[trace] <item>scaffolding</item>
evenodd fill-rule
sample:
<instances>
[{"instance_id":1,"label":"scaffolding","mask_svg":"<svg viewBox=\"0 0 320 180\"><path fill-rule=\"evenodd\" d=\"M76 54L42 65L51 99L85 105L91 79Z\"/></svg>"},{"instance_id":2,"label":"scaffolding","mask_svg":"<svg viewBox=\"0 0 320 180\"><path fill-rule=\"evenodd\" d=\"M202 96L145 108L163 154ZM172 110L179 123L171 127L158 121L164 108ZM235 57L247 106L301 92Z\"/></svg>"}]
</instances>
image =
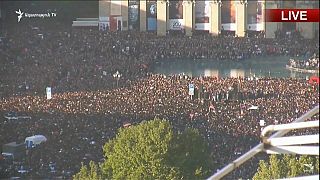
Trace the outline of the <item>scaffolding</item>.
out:
<instances>
[{"instance_id":1,"label":"scaffolding","mask_svg":"<svg viewBox=\"0 0 320 180\"><path fill-rule=\"evenodd\" d=\"M319 113L319 106L316 106L311 110L306 113L296 120L289 124L273 125L268 126L264 128L261 134L262 142L234 161L226 166L215 174L208 178L208 180L218 180L222 178L259 153L264 151L270 154L298 154L319 155L319 146L295 146L293 145L310 144L319 144L319 134L313 135L296 136L286 137L282 137L293 129L311 128L314 127L319 127L319 121L310 121L304 122L308 119ZM272 131L279 131L268 137L266 136ZM315 176L307 176L303 179L311 179Z\"/></svg>"}]
</instances>

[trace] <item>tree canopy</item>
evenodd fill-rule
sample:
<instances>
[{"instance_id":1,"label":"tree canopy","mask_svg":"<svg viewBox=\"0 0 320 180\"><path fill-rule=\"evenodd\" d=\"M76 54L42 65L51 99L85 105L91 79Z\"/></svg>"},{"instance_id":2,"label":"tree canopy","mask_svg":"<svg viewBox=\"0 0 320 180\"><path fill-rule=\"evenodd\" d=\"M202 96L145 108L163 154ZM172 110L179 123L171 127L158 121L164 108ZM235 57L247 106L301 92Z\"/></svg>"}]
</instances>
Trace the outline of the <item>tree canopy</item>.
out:
<instances>
[{"instance_id":1,"label":"tree canopy","mask_svg":"<svg viewBox=\"0 0 320 180\"><path fill-rule=\"evenodd\" d=\"M162 179L203 179L210 175L212 168L212 159L210 155L208 145L196 129L187 129L181 133L175 133L172 127L168 121L155 119L154 120L143 122L138 125L127 128L120 128L116 137L105 144L103 148L105 157L105 161L98 165L90 161L89 167L83 166L78 174L74 175L74 179Z\"/></svg>"},{"instance_id":2,"label":"tree canopy","mask_svg":"<svg viewBox=\"0 0 320 180\"><path fill-rule=\"evenodd\" d=\"M274 179L287 178L303 176L308 175L319 174L319 156L315 157L302 155L303 156L287 155L271 155L269 159L269 162L262 160L259 162L258 172L254 175L253 179L256 180Z\"/></svg>"}]
</instances>

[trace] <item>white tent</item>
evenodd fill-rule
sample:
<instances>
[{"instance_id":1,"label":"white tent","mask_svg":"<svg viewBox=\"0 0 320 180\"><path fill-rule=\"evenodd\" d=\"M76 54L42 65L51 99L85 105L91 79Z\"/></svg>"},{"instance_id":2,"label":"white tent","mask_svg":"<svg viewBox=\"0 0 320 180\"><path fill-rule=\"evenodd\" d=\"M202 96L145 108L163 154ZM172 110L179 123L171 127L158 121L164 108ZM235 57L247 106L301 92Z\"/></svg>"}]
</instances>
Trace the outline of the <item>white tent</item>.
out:
<instances>
[{"instance_id":1,"label":"white tent","mask_svg":"<svg viewBox=\"0 0 320 180\"><path fill-rule=\"evenodd\" d=\"M27 147L29 148L34 147L42 143L42 142L46 142L47 140L47 138L45 136L41 135L33 135L35 136L26 137L25 142Z\"/></svg>"}]
</instances>

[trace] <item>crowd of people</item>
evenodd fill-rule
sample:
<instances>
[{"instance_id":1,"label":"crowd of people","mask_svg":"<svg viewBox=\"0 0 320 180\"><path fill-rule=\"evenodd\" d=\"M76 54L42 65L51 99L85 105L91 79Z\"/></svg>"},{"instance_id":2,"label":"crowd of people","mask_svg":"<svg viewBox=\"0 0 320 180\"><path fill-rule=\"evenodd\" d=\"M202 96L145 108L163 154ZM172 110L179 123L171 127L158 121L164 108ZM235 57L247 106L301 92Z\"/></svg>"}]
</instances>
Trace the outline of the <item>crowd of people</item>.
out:
<instances>
[{"instance_id":1,"label":"crowd of people","mask_svg":"<svg viewBox=\"0 0 320 180\"><path fill-rule=\"evenodd\" d=\"M170 121L176 131L181 131L187 127L197 128L208 141L212 152L215 167L214 172L258 144L261 130L259 120L265 120L266 124L289 123L319 103L318 86L309 84L306 80L286 78L262 78L258 79L236 78L190 77L182 75L167 76L153 74L151 67L153 63L174 58L210 59L219 61L227 59L239 60L250 57L279 55L302 56L317 53L319 46L316 40L278 39L245 38L200 36L190 37L158 37L151 33L123 32L102 32L86 29L59 30L45 29L41 26L32 26L13 30L7 33L6 38L0 49L0 60L2 65L0 69L0 110L3 114L11 111L28 113L33 119L20 121L2 119L0 125L0 144L16 141L23 142L26 136L41 134L47 137L47 142L30 151L26 164L32 169L30 177L47 177L49 164L55 164L56 170L54 176L70 176L78 171L82 163L91 160L98 162L103 160L102 145L116 135L117 129L128 123L133 124L156 118L166 119ZM254 161L229 178L251 178L257 167L258 163ZM53 87L53 98L47 101L44 91L47 86ZM117 70L121 73L119 88L113 75ZM197 89L192 97L188 90L189 84L194 84ZM252 105L258 108L251 109Z\"/></svg>"},{"instance_id":2,"label":"crowd of people","mask_svg":"<svg viewBox=\"0 0 320 180\"><path fill-rule=\"evenodd\" d=\"M1 82L0 97L6 97L8 94L29 92L34 94L42 93L46 86L54 87L54 92L59 92L85 90L94 90L110 88L114 86L115 79L112 75L117 71L121 72L124 81L130 81L145 76L147 72L150 72L153 64L158 61L162 61L174 58L202 59L203 58L214 60L237 60L260 56L286 55L291 56L308 56L318 53L319 45L317 40L297 39L293 38L283 39L248 38L222 37L215 37L208 35L195 36L193 37L179 36L157 37L154 33L124 32L100 32L96 29L92 30L86 29L72 29L56 27L47 28L41 25L27 25L12 30L6 33L5 38L0 49L1 65L0 69L1 75ZM127 82L121 82L122 86Z\"/></svg>"},{"instance_id":3,"label":"crowd of people","mask_svg":"<svg viewBox=\"0 0 320 180\"><path fill-rule=\"evenodd\" d=\"M134 83L127 87L109 90L97 91L65 92L53 95L53 99L47 100L45 96L30 96L6 98L0 101L1 110L8 111L26 112L33 115L31 121L23 121L15 123L9 122L2 124L3 141L23 141L26 136L39 133L44 135L49 139L45 146L45 150L31 161L34 167L42 163L38 162L55 162L60 170L75 172L79 169L80 162L88 159L99 161L103 158L101 147L106 141L115 136L116 129L127 123L136 123L154 118L169 119L177 131L181 131L187 127L197 128L206 138L210 143L212 150L216 169L233 160L238 156L247 151L259 142L259 137L261 130L259 120L265 120L266 124L285 123L290 122L318 104L319 100L317 85L310 85L306 80L269 78L254 80L227 78L220 79L214 78L192 78L185 76L176 76L168 77L161 75L151 75ZM198 91L193 98L188 93L188 83L194 83ZM243 174L243 178L255 172L256 164L250 174ZM258 109L248 110L253 106L258 106Z\"/></svg>"},{"instance_id":4,"label":"crowd of people","mask_svg":"<svg viewBox=\"0 0 320 180\"><path fill-rule=\"evenodd\" d=\"M314 58L310 58L306 60L300 60L290 59L288 63L289 68L290 67L297 68L304 70L319 70L319 57L312 57Z\"/></svg>"}]
</instances>

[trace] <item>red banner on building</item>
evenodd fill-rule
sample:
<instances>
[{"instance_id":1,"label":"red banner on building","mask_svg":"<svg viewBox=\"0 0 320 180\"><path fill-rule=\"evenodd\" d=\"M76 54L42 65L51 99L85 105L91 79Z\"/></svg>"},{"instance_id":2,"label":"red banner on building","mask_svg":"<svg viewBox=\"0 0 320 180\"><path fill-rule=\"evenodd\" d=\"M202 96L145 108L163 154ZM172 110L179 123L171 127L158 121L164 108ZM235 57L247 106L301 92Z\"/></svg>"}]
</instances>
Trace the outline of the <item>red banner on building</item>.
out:
<instances>
[{"instance_id":1,"label":"red banner on building","mask_svg":"<svg viewBox=\"0 0 320 180\"><path fill-rule=\"evenodd\" d=\"M266 22L319 22L319 9L266 9Z\"/></svg>"}]
</instances>

